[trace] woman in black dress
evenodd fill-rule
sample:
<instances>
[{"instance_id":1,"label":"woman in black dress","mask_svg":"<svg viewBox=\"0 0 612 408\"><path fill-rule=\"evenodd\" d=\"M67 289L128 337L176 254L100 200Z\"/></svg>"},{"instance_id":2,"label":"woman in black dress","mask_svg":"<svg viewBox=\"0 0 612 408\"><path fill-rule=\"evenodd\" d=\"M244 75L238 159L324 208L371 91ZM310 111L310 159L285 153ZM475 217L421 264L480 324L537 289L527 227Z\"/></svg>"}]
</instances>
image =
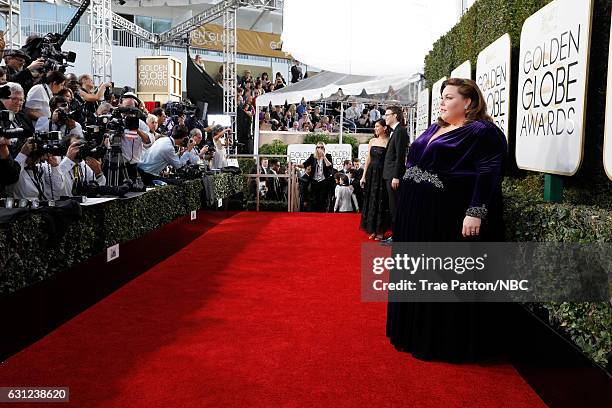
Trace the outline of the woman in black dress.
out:
<instances>
[{"instance_id":1,"label":"woman in black dress","mask_svg":"<svg viewBox=\"0 0 612 408\"><path fill-rule=\"evenodd\" d=\"M376 122L374 127L375 137L369 141L369 148L364 168L364 173L360 182L363 188L365 184L364 198L361 221L361 228L370 234L369 239L381 240L389 224L390 217L387 191L382 176L387 145L389 141L390 129L383 118Z\"/></svg>"},{"instance_id":2,"label":"woman in black dress","mask_svg":"<svg viewBox=\"0 0 612 408\"><path fill-rule=\"evenodd\" d=\"M393 231L394 242L457 242L466 240L491 242L503 240L502 200L501 185L507 152L506 138L486 112L486 104L480 91L473 80L451 78L442 84L441 117L412 143L407 160L407 169L399 188L397 221ZM388 302L387 335L397 350L409 352L418 359L460 362L480 360L498 352L503 337L500 331L505 320L505 305L500 303L414 303ZM392 273L389 280L401 279Z\"/></svg>"}]
</instances>

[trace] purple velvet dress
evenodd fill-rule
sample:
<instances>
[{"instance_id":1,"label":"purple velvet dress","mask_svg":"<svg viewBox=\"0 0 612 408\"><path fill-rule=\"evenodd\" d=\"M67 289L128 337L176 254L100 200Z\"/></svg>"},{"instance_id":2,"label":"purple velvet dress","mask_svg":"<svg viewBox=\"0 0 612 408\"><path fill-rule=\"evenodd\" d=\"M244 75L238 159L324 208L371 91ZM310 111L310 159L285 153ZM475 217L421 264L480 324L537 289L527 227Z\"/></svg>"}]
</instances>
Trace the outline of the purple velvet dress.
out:
<instances>
[{"instance_id":1,"label":"purple velvet dress","mask_svg":"<svg viewBox=\"0 0 612 408\"><path fill-rule=\"evenodd\" d=\"M427 144L439 128L438 124L433 124L411 144L408 156L406 173L400 183L397 208L397 219L393 229L393 242L449 242L466 241L462 236L462 226L466 213L483 219L480 237L468 239L490 242L503 241L504 233L501 186L507 151L506 136L490 121L476 121L448 132ZM491 315L500 312L501 306L483 303L412 303L388 302L387 335L398 350L410 352L416 357L425 360L440 360L453 362L474 361L496 352L489 347L496 342L497 330L491 326L504 317ZM389 278L393 281L400 278L392 273Z\"/></svg>"}]
</instances>

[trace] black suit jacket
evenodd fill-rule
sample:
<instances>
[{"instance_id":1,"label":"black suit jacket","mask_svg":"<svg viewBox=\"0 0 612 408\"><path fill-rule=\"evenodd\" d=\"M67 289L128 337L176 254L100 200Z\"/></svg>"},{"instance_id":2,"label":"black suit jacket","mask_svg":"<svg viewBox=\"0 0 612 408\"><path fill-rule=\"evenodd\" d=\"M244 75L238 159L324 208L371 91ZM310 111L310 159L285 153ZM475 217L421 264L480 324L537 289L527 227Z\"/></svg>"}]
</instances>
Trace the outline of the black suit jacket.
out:
<instances>
[{"instance_id":1,"label":"black suit jacket","mask_svg":"<svg viewBox=\"0 0 612 408\"><path fill-rule=\"evenodd\" d=\"M331 164L330 166L325 166L325 162L323 162L324 167L323 168L323 174L326 179L333 176L335 172L333 165L333 159L331 154L327 153L326 156L328 160ZM311 181L315 177L316 171L317 160L315 159L314 154L311 154L309 158L303 163L304 167L312 166L312 171L308 177Z\"/></svg>"},{"instance_id":2,"label":"black suit jacket","mask_svg":"<svg viewBox=\"0 0 612 408\"><path fill-rule=\"evenodd\" d=\"M383 176L383 180L390 180L394 178L401 179L405 173L406 167L405 169L406 152L408 144L408 136L406 128L399 124L398 124L392 133L387 146L387 150L384 163Z\"/></svg>"}]
</instances>

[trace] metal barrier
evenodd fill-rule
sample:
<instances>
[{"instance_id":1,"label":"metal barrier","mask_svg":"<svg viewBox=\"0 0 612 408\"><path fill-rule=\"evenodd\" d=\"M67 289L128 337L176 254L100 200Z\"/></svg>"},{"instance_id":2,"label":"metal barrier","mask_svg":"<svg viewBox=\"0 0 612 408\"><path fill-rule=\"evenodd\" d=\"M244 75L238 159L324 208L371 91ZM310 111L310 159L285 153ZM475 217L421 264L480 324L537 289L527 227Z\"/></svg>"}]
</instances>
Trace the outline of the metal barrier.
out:
<instances>
[{"instance_id":1,"label":"metal barrier","mask_svg":"<svg viewBox=\"0 0 612 408\"><path fill-rule=\"evenodd\" d=\"M299 212L300 204L299 199L298 170L299 166L290 161L288 155L262 154L228 154L226 159L249 159L254 160L254 164L256 169L256 173L241 174L247 177L247 186L250 179L255 179L257 184L255 197L256 211L260 211L260 197L259 188L261 179L274 178L283 179L287 179L287 212ZM282 158L286 159L287 165L285 174L265 174L261 173L260 158Z\"/></svg>"}]
</instances>

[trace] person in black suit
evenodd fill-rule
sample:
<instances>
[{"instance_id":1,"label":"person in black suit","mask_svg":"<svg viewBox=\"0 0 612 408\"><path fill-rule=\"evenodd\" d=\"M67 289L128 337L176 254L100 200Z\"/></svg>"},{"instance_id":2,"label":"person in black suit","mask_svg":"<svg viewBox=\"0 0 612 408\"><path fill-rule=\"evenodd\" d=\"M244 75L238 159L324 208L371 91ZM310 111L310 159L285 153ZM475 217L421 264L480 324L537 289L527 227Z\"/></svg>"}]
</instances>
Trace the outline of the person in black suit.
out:
<instances>
[{"instance_id":1,"label":"person in black suit","mask_svg":"<svg viewBox=\"0 0 612 408\"><path fill-rule=\"evenodd\" d=\"M267 188L266 197L267 200L278 201L282 201L283 197L280 178L276 177L270 177L266 179L266 184ZM280 164L278 159L269 159L270 166L268 170L268 174L279 174L280 168Z\"/></svg>"},{"instance_id":2,"label":"person in black suit","mask_svg":"<svg viewBox=\"0 0 612 408\"><path fill-rule=\"evenodd\" d=\"M363 209L363 190L360 183L361 178L357 176L359 175L358 170L352 168L348 171L349 185L353 186L353 191L359 205L359 209Z\"/></svg>"},{"instance_id":3,"label":"person in black suit","mask_svg":"<svg viewBox=\"0 0 612 408\"><path fill-rule=\"evenodd\" d=\"M331 154L325 152L325 144L322 142L318 142L316 148L315 153L311 155L303 164L304 168L311 167L312 170L308 176L310 183L313 198L312 207L313 211L322 212L326 212L328 197L333 186L332 182L335 171L333 167L333 160Z\"/></svg>"},{"instance_id":4,"label":"person in black suit","mask_svg":"<svg viewBox=\"0 0 612 408\"><path fill-rule=\"evenodd\" d=\"M392 225L395 225L396 215L396 193L400 184L400 180L403 176L405 172L406 151L408 144L408 136L406 128L404 126L404 119L401 107L397 106L391 106L386 109L385 116L386 123L392 130L388 144L384 162L383 177L387 189L389 200L389 204L392 220ZM392 242L392 238L388 238L387 242Z\"/></svg>"}]
</instances>

